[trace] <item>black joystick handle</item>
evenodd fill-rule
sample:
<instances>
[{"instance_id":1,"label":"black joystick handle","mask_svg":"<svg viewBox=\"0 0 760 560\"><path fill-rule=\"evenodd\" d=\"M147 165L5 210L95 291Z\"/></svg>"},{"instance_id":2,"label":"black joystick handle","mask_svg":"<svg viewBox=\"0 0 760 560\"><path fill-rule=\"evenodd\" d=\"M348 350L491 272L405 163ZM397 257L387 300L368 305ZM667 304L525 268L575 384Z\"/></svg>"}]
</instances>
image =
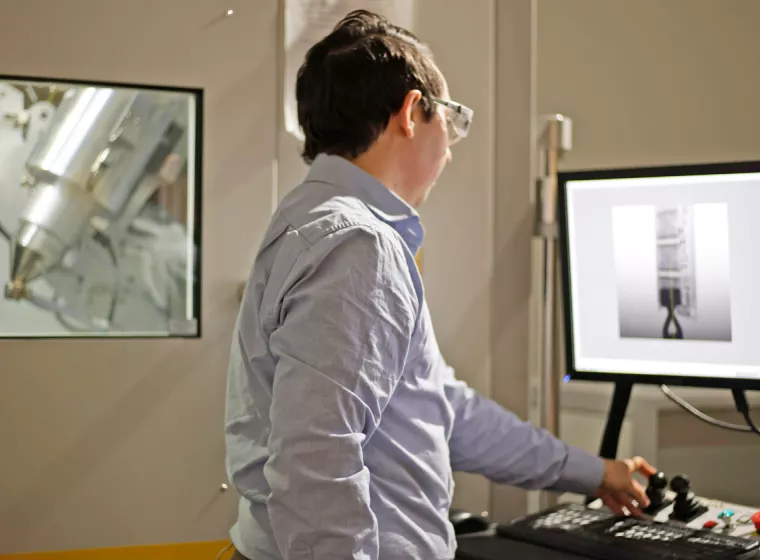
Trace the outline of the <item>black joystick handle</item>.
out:
<instances>
[{"instance_id":1,"label":"black joystick handle","mask_svg":"<svg viewBox=\"0 0 760 560\"><path fill-rule=\"evenodd\" d=\"M663 472L657 472L649 477L648 485L646 490L646 494L650 503L644 511L649 514L655 514L670 503L666 496L666 489L668 485L668 479Z\"/></svg>"},{"instance_id":2,"label":"black joystick handle","mask_svg":"<svg viewBox=\"0 0 760 560\"><path fill-rule=\"evenodd\" d=\"M678 495L688 494L691 488L691 484L689 478L685 475L677 475L673 477L670 483L671 490Z\"/></svg>"},{"instance_id":3,"label":"black joystick handle","mask_svg":"<svg viewBox=\"0 0 760 560\"><path fill-rule=\"evenodd\" d=\"M668 484L668 480L665 474L661 471L654 474L649 477L649 487L653 489L661 490L665 490Z\"/></svg>"},{"instance_id":4,"label":"black joystick handle","mask_svg":"<svg viewBox=\"0 0 760 560\"><path fill-rule=\"evenodd\" d=\"M673 506L673 510L670 517L676 520L687 523L706 512L708 508L699 501L691 490L691 484L689 478L684 475L675 475L670 483L670 488L676 495Z\"/></svg>"}]
</instances>

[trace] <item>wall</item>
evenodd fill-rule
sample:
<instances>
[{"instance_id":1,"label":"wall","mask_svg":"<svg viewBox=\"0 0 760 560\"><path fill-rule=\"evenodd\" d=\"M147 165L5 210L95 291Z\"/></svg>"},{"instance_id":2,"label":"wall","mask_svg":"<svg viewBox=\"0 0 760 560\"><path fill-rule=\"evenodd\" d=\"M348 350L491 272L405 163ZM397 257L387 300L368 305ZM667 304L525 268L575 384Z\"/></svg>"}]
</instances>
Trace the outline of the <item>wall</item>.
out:
<instances>
[{"instance_id":1,"label":"wall","mask_svg":"<svg viewBox=\"0 0 760 560\"><path fill-rule=\"evenodd\" d=\"M753 0L668 0L540 0L538 14L538 113L561 112L574 119L574 149L562 160L562 169L573 169L757 159L760 149L756 123L760 117L760 76L754 71L760 43L754 24L760 17L760 3ZM686 471L691 477L697 490L719 498L760 500L760 493L747 497L746 476L760 458L760 440L747 435L734 435L706 426L677 409L662 415L657 446L658 466L672 473ZM646 392L646 399L663 399L654 389ZM709 392L718 406L719 395ZM711 400L702 394L700 402Z\"/></svg>"},{"instance_id":2,"label":"wall","mask_svg":"<svg viewBox=\"0 0 760 560\"><path fill-rule=\"evenodd\" d=\"M539 0L538 65L538 112L561 112L574 118L574 147L561 164L566 169L748 159L757 158L760 145L756 124L759 113L760 76L754 71L760 46L755 24L760 16L760 4L754 0L634 0Z\"/></svg>"},{"instance_id":3,"label":"wall","mask_svg":"<svg viewBox=\"0 0 760 560\"><path fill-rule=\"evenodd\" d=\"M0 553L224 539L235 514L236 496L219 493L225 479L222 428L224 383L231 330L238 305L235 286L247 273L272 207L275 146L276 1L268 0L252 2L208 0L134 0L127 2L25 0L0 3L0 46L3 73L205 87L206 91L204 197L203 338L199 340L113 341L0 341ZM235 8L234 18L222 17L227 8Z\"/></svg>"},{"instance_id":4,"label":"wall","mask_svg":"<svg viewBox=\"0 0 760 560\"><path fill-rule=\"evenodd\" d=\"M491 212L493 223L493 267L490 290L490 306L492 381L492 398L524 419L529 419L529 380L535 373L536 361L530 356L535 343L535 312L538 295L532 281L532 240L534 220L534 196L536 149L536 72L537 0L497 0L495 17L496 27L495 113L496 117L494 195ZM527 512L527 493L516 488L493 484L491 490L492 519L503 522Z\"/></svg>"}]
</instances>

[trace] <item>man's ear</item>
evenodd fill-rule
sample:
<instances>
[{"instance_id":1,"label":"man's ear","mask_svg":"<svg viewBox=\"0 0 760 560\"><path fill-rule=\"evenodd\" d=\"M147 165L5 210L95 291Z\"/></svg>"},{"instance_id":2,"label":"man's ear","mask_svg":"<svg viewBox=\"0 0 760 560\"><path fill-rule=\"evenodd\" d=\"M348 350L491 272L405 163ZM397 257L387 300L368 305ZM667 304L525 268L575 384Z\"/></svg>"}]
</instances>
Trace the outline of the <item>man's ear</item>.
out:
<instances>
[{"instance_id":1,"label":"man's ear","mask_svg":"<svg viewBox=\"0 0 760 560\"><path fill-rule=\"evenodd\" d=\"M414 136L414 132L416 116L416 110L419 106L422 95L420 91L415 89L408 92L404 100L402 107L398 114L398 122L403 132L407 138L411 138Z\"/></svg>"}]
</instances>

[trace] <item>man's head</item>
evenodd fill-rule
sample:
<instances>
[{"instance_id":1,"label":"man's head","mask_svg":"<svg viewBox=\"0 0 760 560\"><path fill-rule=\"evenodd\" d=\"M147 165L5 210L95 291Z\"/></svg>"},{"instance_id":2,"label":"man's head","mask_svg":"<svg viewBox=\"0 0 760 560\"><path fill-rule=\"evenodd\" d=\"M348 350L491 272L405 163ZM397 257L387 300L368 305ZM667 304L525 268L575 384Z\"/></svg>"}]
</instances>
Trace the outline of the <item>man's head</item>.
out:
<instances>
[{"instance_id":1,"label":"man's head","mask_svg":"<svg viewBox=\"0 0 760 560\"><path fill-rule=\"evenodd\" d=\"M431 50L409 32L370 12L360 10L348 14L330 34L310 49L298 74L296 88L299 121L305 136L303 156L308 164L321 153L343 156L368 171L413 206L421 204L451 156L450 145L460 137L466 135L472 115L470 110L450 101L446 81L433 61Z\"/></svg>"}]
</instances>

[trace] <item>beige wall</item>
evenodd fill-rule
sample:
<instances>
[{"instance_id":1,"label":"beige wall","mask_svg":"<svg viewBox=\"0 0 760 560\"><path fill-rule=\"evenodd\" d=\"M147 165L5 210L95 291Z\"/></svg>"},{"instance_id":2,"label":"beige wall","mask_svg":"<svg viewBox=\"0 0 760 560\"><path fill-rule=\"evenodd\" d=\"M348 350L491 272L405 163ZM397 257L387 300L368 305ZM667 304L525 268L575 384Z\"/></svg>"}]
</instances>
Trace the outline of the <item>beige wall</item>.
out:
<instances>
[{"instance_id":1,"label":"beige wall","mask_svg":"<svg viewBox=\"0 0 760 560\"><path fill-rule=\"evenodd\" d=\"M497 0L495 17L496 33L495 115L496 119L494 195L490 217L493 221L492 270L489 305L491 330L492 398L524 419L529 417L528 396L530 369L536 365L528 353L534 340L530 333L534 323L531 316L536 294L532 284L531 263L534 210L532 193L535 181L536 93L536 0ZM491 485L491 517L498 522L526 513L527 496L524 491L501 485Z\"/></svg>"},{"instance_id":2,"label":"beige wall","mask_svg":"<svg viewBox=\"0 0 760 560\"><path fill-rule=\"evenodd\" d=\"M231 330L237 308L236 285L245 277L272 206L275 116L275 1L223 2L216 0L133 0L128 2L24 0L0 2L0 48L3 73L206 87L206 159L204 173L203 338L199 340L115 341L0 341L0 553L219 539L225 536L235 511L234 493L220 494L220 485L225 481L222 427L224 381ZM232 5L236 16L223 20L222 15Z\"/></svg>"},{"instance_id":3,"label":"beige wall","mask_svg":"<svg viewBox=\"0 0 760 560\"><path fill-rule=\"evenodd\" d=\"M760 20L760 2L752 0L539 0L538 61L538 112L561 112L574 118L574 148L562 163L565 169L745 159L757 159L760 149L757 123L760 112L760 75L756 72L760 42L755 23Z\"/></svg>"}]
</instances>

